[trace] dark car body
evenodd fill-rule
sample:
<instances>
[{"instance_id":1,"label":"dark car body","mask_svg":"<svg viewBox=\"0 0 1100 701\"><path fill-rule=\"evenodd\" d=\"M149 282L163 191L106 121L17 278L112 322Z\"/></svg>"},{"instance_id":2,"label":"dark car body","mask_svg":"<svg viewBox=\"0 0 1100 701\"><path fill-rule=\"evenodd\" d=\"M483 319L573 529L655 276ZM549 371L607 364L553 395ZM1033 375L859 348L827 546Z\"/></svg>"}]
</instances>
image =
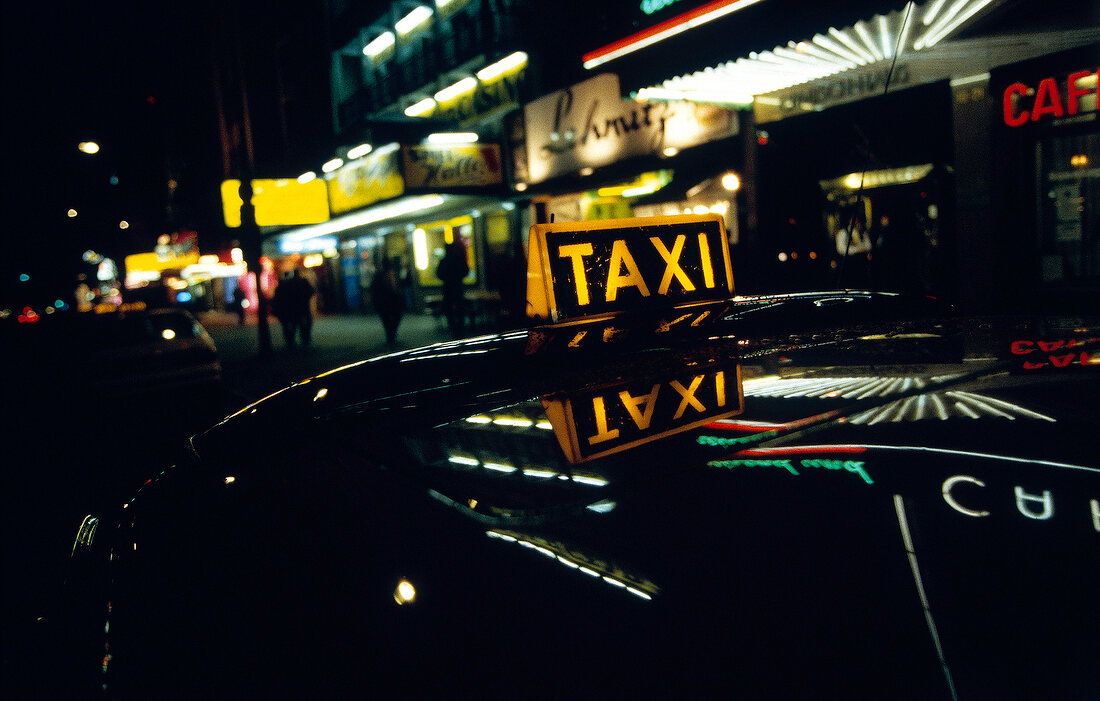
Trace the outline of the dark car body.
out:
<instances>
[{"instance_id":1,"label":"dark car body","mask_svg":"<svg viewBox=\"0 0 1100 701\"><path fill-rule=\"evenodd\" d=\"M174 392L179 394L206 389L221 382L221 369L215 344L201 324L188 311L173 308L147 309L142 305L133 309L99 312L66 312L42 317L34 324L9 324L5 340L27 370L21 379L28 384L59 385L64 381L80 384L89 396L101 395L107 398L146 396L168 397Z\"/></svg>"},{"instance_id":2,"label":"dark car body","mask_svg":"<svg viewBox=\"0 0 1100 701\"><path fill-rule=\"evenodd\" d=\"M538 329L447 343L378 357L307 379L245 408L193 439L181 459L156 473L114 512L85 520L73 549L74 620L67 641L80 671L75 686L113 698L423 697L428 696L1000 699L1093 698L1099 686L1100 464L1096 457L1096 350L1079 322L1056 349L1050 328L1031 320L952 320L939 316L933 300L847 292L732 299L720 323L683 334L635 334L604 348L554 345ZM1073 342L1075 362L1025 369L1040 339L1052 353Z\"/></svg>"}]
</instances>

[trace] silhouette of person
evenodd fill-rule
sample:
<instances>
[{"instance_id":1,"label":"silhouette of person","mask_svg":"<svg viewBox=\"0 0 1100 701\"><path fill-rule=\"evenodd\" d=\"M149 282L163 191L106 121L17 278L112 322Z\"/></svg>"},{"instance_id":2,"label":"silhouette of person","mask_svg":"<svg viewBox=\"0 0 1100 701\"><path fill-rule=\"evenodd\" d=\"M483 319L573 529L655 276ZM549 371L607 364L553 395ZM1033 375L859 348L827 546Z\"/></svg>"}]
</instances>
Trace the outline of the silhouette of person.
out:
<instances>
[{"instance_id":1,"label":"silhouette of person","mask_svg":"<svg viewBox=\"0 0 1100 701\"><path fill-rule=\"evenodd\" d=\"M404 294L398 279L393 261L388 258L383 258L381 268L376 274L371 285L372 298L374 306L380 318L384 328L388 345L395 345L397 332L403 313L405 305Z\"/></svg>"},{"instance_id":2,"label":"silhouette of person","mask_svg":"<svg viewBox=\"0 0 1100 701\"><path fill-rule=\"evenodd\" d=\"M232 301L232 306L238 317L238 325L244 325L246 319L245 302L246 296L243 290L239 285L233 290Z\"/></svg>"},{"instance_id":3,"label":"silhouette of person","mask_svg":"<svg viewBox=\"0 0 1100 701\"><path fill-rule=\"evenodd\" d=\"M272 311L279 320L282 328L285 343L288 348L295 345L296 337L300 336L302 346L309 346L311 342L312 314L311 301L315 290L296 268L292 274L288 274L276 288L272 301Z\"/></svg>"},{"instance_id":4,"label":"silhouette of person","mask_svg":"<svg viewBox=\"0 0 1100 701\"><path fill-rule=\"evenodd\" d=\"M463 280L469 271L464 244L457 238L447 245L444 254L437 267L436 275L443 283L442 309L447 319L452 336L457 339L461 337L464 323L465 309L465 303L463 291Z\"/></svg>"}]
</instances>

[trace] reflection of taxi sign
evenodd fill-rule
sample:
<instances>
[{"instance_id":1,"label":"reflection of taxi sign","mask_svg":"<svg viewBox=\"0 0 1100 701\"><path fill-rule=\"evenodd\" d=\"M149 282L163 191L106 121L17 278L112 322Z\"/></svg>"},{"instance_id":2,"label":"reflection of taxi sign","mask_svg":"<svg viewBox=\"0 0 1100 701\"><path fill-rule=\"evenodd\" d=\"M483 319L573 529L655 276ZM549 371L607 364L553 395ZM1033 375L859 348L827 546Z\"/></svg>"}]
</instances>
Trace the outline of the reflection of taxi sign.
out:
<instances>
[{"instance_id":1,"label":"reflection of taxi sign","mask_svg":"<svg viewBox=\"0 0 1100 701\"><path fill-rule=\"evenodd\" d=\"M535 225L531 228L528 267L527 310L529 317L551 322L558 322L609 315L621 312L727 299L733 292L732 271L727 240L722 218L716 214L706 214L544 224Z\"/></svg>"},{"instance_id":2,"label":"reflection of taxi sign","mask_svg":"<svg viewBox=\"0 0 1100 701\"><path fill-rule=\"evenodd\" d=\"M657 378L645 378L561 396L543 397L543 404L556 436L570 462L577 463L615 453L740 413L743 409L743 397L739 363L732 361L698 366Z\"/></svg>"}]
</instances>

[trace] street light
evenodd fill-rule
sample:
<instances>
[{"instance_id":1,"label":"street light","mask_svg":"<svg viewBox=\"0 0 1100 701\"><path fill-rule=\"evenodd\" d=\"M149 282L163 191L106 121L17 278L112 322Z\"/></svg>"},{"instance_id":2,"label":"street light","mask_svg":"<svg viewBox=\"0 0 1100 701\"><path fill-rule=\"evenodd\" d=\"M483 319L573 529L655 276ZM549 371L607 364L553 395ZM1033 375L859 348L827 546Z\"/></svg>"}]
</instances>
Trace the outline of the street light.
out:
<instances>
[{"instance_id":1,"label":"street light","mask_svg":"<svg viewBox=\"0 0 1100 701\"><path fill-rule=\"evenodd\" d=\"M78 143L78 150L86 154L92 155L99 152L100 148L96 142L92 141L87 141Z\"/></svg>"}]
</instances>

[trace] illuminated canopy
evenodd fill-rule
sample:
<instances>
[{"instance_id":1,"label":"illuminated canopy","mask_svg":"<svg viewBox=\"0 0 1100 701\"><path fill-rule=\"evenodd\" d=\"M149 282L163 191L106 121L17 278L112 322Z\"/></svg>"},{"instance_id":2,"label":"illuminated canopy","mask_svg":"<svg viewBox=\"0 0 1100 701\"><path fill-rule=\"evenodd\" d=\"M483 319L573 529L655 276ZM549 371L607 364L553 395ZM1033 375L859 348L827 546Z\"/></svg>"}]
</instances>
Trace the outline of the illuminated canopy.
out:
<instances>
[{"instance_id":1,"label":"illuminated canopy","mask_svg":"<svg viewBox=\"0 0 1100 701\"><path fill-rule=\"evenodd\" d=\"M742 106L752 105L755 97L793 86L882 62L892 62L896 52L900 55L927 51L983 13L1001 4L1004 0L932 0L919 6L911 2L900 10L863 20L843 29L829 27L809 38L774 47L771 51L754 52L733 61L687 75L671 78L660 85L644 88L637 93L639 100L685 100Z\"/></svg>"}]
</instances>

